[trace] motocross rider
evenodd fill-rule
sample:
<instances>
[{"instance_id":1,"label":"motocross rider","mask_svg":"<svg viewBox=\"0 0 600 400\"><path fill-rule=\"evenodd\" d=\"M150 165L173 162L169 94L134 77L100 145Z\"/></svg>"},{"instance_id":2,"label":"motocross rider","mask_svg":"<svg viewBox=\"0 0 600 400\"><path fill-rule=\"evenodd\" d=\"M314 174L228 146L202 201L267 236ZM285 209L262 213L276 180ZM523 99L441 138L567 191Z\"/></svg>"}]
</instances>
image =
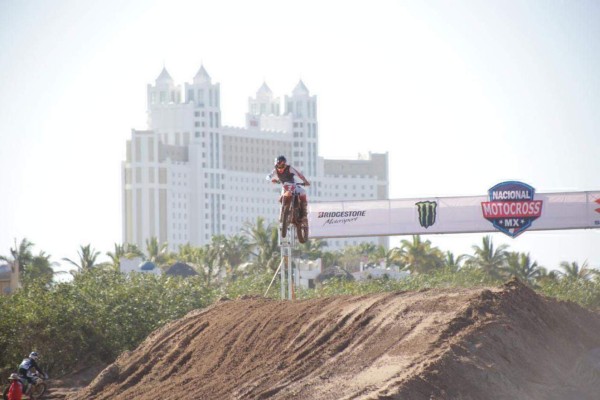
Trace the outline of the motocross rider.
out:
<instances>
[{"instance_id":1,"label":"motocross rider","mask_svg":"<svg viewBox=\"0 0 600 400\"><path fill-rule=\"evenodd\" d=\"M281 155L275 159L274 168L269 175L272 183L295 183L295 176L302 180L305 186L310 186L310 182L306 179L302 173L287 163L285 156ZM307 209L307 197L306 192L302 186L296 186L296 191L299 193L301 202L301 210L303 222L307 223L307 218L308 214Z\"/></svg>"},{"instance_id":2,"label":"motocross rider","mask_svg":"<svg viewBox=\"0 0 600 400\"><path fill-rule=\"evenodd\" d=\"M27 393L33 382L32 373L37 370L46 380L47 376L40 368L37 363L39 356L37 352L33 351L29 355L28 357L24 358L18 368L18 372L20 376L24 378L23 380L26 384L23 392Z\"/></svg>"}]
</instances>

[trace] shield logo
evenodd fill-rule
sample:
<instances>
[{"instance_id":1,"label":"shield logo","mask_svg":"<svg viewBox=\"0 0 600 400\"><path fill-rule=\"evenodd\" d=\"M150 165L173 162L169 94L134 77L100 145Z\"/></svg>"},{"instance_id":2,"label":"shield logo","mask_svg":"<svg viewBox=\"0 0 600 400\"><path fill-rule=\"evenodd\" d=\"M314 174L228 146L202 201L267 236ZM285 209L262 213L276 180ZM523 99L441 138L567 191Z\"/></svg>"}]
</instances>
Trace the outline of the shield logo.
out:
<instances>
[{"instance_id":1,"label":"shield logo","mask_svg":"<svg viewBox=\"0 0 600 400\"><path fill-rule=\"evenodd\" d=\"M417 206L419 222L422 227L426 228L426 229L434 224L436 220L436 216L437 202L433 201L422 201L414 204Z\"/></svg>"},{"instance_id":2,"label":"shield logo","mask_svg":"<svg viewBox=\"0 0 600 400\"><path fill-rule=\"evenodd\" d=\"M542 200L534 200L535 189L529 185L522 182L514 181L509 181L500 183L489 189L489 201L481 203L482 207L483 217L492 223L496 229L514 238L525 231L531 226L533 221L540 217L542 213Z\"/></svg>"}]
</instances>

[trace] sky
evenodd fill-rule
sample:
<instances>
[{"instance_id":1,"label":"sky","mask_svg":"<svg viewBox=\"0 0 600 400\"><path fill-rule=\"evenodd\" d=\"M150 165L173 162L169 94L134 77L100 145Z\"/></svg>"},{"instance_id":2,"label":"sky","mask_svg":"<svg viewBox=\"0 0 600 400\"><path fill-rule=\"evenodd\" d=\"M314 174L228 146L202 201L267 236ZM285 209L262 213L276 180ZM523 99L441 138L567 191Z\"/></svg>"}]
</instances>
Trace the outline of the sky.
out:
<instances>
[{"instance_id":1,"label":"sky","mask_svg":"<svg viewBox=\"0 0 600 400\"><path fill-rule=\"evenodd\" d=\"M221 89L222 125L243 127L248 100L265 81L277 97L289 95L300 79L318 99L319 151L324 158L356 159L359 153L389 152L390 198L486 195L489 188L502 181L517 180L533 186L538 193L600 190L600 2L583 0L467 1L390 0L329 2L312 0L182 1L0 0L0 255L5 255L24 237L34 243L34 254L43 251L59 264L64 256L75 260L80 246L90 244L103 255L122 241L121 206L121 166L131 129L146 129L146 87L166 68L177 83L190 82L202 64ZM530 253L532 258L548 269L556 269L562 260L600 268L600 230L526 232L514 239L500 233L491 234L494 245L509 244L509 250ZM444 251L472 254L472 245L480 245L483 234L423 236ZM408 237L391 237L392 247Z\"/></svg>"}]
</instances>

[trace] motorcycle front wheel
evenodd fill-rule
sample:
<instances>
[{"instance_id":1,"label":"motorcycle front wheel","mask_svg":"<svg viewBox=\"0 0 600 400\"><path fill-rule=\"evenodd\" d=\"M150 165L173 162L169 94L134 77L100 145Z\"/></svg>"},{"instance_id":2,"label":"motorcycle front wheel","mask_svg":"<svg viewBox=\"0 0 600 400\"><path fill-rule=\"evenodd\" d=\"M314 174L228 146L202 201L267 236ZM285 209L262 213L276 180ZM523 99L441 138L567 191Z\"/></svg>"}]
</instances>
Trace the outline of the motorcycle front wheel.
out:
<instances>
[{"instance_id":1,"label":"motorcycle front wheel","mask_svg":"<svg viewBox=\"0 0 600 400\"><path fill-rule=\"evenodd\" d=\"M291 206L288 202L288 204L283 204L281 208L280 216L281 228L281 234L284 239L286 237L290 219Z\"/></svg>"},{"instance_id":2,"label":"motorcycle front wheel","mask_svg":"<svg viewBox=\"0 0 600 400\"><path fill-rule=\"evenodd\" d=\"M31 388L30 393L29 395L30 399L41 399L44 394L45 394L47 387L45 383L41 382L36 384Z\"/></svg>"}]
</instances>

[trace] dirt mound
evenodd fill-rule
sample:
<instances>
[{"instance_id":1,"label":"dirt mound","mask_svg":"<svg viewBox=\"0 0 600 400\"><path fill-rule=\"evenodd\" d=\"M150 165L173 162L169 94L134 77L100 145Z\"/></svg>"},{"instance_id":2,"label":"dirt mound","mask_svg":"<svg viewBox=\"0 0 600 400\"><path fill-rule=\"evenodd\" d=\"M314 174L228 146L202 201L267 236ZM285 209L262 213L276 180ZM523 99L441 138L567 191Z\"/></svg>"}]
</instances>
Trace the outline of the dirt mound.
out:
<instances>
[{"instance_id":1,"label":"dirt mound","mask_svg":"<svg viewBox=\"0 0 600 400\"><path fill-rule=\"evenodd\" d=\"M95 399L408 399L599 399L600 388L600 316L571 303L559 302L539 296L516 280L498 288L432 290L330 298L291 302L252 298L220 302L205 310L194 312L154 332L134 351L123 354L84 389L68 398L72 400Z\"/></svg>"}]
</instances>

